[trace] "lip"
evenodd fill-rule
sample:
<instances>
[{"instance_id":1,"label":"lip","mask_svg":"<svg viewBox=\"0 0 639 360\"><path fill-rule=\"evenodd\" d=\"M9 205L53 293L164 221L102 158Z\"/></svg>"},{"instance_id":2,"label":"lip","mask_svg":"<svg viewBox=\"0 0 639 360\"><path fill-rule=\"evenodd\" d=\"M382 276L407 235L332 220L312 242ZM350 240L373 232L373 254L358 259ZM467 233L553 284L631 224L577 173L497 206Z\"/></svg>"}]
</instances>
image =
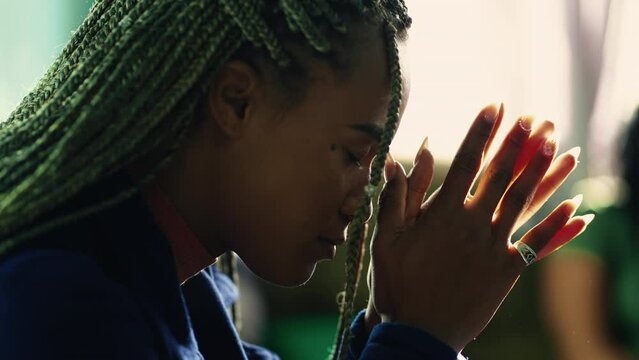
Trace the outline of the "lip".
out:
<instances>
[{"instance_id":1,"label":"lip","mask_svg":"<svg viewBox=\"0 0 639 360\"><path fill-rule=\"evenodd\" d=\"M344 244L346 240L344 237L340 237L330 238L329 237L319 236L319 240L323 241L335 246L339 246Z\"/></svg>"},{"instance_id":2,"label":"lip","mask_svg":"<svg viewBox=\"0 0 639 360\"><path fill-rule=\"evenodd\" d=\"M337 250L337 245L333 244L330 239L328 239L320 237L318 243L321 245L323 253L324 253L323 258L325 258L331 260L335 258Z\"/></svg>"},{"instance_id":3,"label":"lip","mask_svg":"<svg viewBox=\"0 0 639 360\"><path fill-rule=\"evenodd\" d=\"M350 224L353 220L354 219L354 215L339 214L341 215L340 216L343 221L346 225Z\"/></svg>"}]
</instances>

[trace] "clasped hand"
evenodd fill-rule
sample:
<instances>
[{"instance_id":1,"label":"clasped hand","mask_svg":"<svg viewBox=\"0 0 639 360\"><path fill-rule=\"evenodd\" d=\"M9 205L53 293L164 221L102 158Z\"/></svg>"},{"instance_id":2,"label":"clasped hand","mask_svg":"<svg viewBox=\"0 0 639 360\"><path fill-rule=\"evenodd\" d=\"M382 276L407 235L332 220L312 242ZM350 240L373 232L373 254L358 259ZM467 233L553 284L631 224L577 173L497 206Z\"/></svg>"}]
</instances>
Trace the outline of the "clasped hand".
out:
<instances>
[{"instance_id":1,"label":"clasped hand","mask_svg":"<svg viewBox=\"0 0 639 360\"><path fill-rule=\"evenodd\" d=\"M556 157L557 144L552 135L555 126L546 120L532 130L532 120L525 116L517 120L480 178L475 194L469 195L488 149L503 118L503 109L492 105L483 109L472 124L455 157L442 186L422 204L432 179L434 160L426 145L419 150L411 173L407 176L401 166L389 157L385 165L386 183L380 197L378 222L371 245L371 262L368 280L371 295L366 320L370 324L380 320L400 322L424 329L459 352L481 332L488 323L527 265L511 242L511 235L535 213L557 189L577 165L578 148ZM591 217L574 217L580 197L563 202L519 240L532 248L537 254L539 260L575 237L584 230Z\"/></svg>"}]
</instances>

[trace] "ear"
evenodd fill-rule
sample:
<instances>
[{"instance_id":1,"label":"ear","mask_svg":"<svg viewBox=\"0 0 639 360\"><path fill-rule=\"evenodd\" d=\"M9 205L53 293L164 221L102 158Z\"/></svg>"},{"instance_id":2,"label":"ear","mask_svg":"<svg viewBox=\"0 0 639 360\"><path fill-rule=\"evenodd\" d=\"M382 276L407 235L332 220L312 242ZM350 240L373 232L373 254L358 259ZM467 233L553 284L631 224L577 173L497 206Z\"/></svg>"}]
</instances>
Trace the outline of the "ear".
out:
<instances>
[{"instance_id":1,"label":"ear","mask_svg":"<svg viewBox=\"0 0 639 360\"><path fill-rule=\"evenodd\" d=\"M215 122L221 133L229 137L236 137L240 136L247 125L247 121L253 108L256 92L256 87L258 80L256 71L244 61L232 60L223 65L217 74L208 94L208 107L212 118L211 120Z\"/></svg>"}]
</instances>

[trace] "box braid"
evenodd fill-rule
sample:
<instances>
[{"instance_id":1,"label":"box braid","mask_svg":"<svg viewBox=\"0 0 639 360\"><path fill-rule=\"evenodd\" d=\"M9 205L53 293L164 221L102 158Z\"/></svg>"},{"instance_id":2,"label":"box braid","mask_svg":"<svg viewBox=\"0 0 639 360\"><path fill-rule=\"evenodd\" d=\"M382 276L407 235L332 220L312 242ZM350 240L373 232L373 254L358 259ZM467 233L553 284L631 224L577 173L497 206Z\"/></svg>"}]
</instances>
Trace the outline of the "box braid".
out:
<instances>
[{"instance_id":1,"label":"box braid","mask_svg":"<svg viewBox=\"0 0 639 360\"><path fill-rule=\"evenodd\" d=\"M52 66L6 121L0 124L0 256L4 256L37 235L111 207L137 193L140 187L152 180L160 169L168 163L186 137L189 126L217 71L227 60L244 55L248 61L263 56L277 65L277 73L288 82L302 81L285 74L299 68L299 59L286 47L291 42L308 44L316 58L331 60L335 53L333 43L347 39L349 23L362 20L383 25L391 82L391 101L378 153L371 170L371 179L348 232L345 288L340 297L340 318L332 358L344 358L350 340L349 325L353 315L353 302L360 276L365 245L367 207L379 186L388 149L397 127L402 88L396 40L410 27L411 20L402 0L96 0L87 17ZM155 166L136 184L88 206L75 208L53 219L39 220L46 212L60 207L85 188L125 168L140 158L159 151L162 156ZM232 254L226 254L223 263L230 274L236 273Z\"/></svg>"},{"instance_id":2,"label":"box braid","mask_svg":"<svg viewBox=\"0 0 639 360\"><path fill-rule=\"evenodd\" d=\"M385 160L389 151L389 147L398 125L402 90L402 82L398 51L396 43L396 29L390 24L385 25L385 36L388 62L390 67L391 83L391 98L387 115L387 121L379 145L379 149L372 166L370 183L366 187L361 203L348 229L346 246L347 252L345 289L338 298L338 303L340 307L340 315L337 334L336 345L332 355L333 359L341 359L346 358L348 346L351 338L350 325L353 315L354 300L362 269L365 245L366 232L366 221L368 217L368 207L380 184Z\"/></svg>"}]
</instances>

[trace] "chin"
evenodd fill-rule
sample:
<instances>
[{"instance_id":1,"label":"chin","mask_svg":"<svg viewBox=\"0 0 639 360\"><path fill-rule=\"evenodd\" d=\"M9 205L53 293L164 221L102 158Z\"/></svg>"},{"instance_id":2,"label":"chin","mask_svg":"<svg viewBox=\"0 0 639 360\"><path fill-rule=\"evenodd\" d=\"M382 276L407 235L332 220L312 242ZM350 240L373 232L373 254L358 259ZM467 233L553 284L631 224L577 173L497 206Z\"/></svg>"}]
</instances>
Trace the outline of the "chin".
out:
<instances>
[{"instance_id":1,"label":"chin","mask_svg":"<svg viewBox=\"0 0 639 360\"><path fill-rule=\"evenodd\" d=\"M291 288L301 286L307 283L311 279L316 267L316 263L299 265L301 266L291 266L286 268L273 266L273 264L261 267L261 266L252 267L250 264L246 263L247 267L257 276L265 281L278 286Z\"/></svg>"}]
</instances>

